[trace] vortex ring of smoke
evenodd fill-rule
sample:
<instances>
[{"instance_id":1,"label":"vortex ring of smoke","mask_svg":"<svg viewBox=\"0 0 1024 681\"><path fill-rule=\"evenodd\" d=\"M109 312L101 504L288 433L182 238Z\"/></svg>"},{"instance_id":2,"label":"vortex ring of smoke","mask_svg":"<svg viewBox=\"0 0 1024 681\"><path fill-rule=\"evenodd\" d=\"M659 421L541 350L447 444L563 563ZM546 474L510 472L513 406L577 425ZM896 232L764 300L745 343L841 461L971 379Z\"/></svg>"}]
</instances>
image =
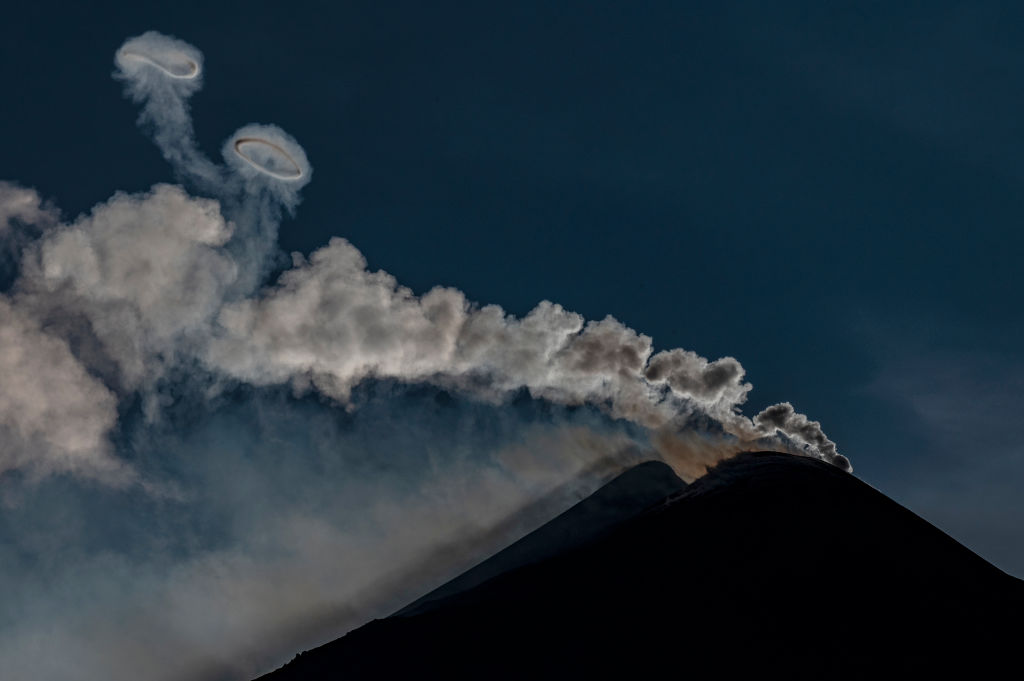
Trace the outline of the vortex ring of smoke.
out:
<instances>
[{"instance_id":1,"label":"vortex ring of smoke","mask_svg":"<svg viewBox=\"0 0 1024 681\"><path fill-rule=\"evenodd\" d=\"M161 60L161 55L150 55L140 52L128 50L122 50L120 54L124 58L140 61L157 68L168 77L181 80L193 80L199 76L200 70L198 63L181 52L171 52L162 56L166 58ZM173 63L165 57L179 57L184 63L177 64ZM187 72L176 71L179 66L187 67Z\"/></svg>"},{"instance_id":2,"label":"vortex ring of smoke","mask_svg":"<svg viewBox=\"0 0 1024 681\"><path fill-rule=\"evenodd\" d=\"M287 181L293 181L301 179L304 174L298 163L280 146L265 139L254 137L240 137L233 144L233 150L237 155L259 171L276 179ZM289 165L293 170L288 174L275 170L270 166L257 160L245 151L245 147L250 145L264 147Z\"/></svg>"}]
</instances>

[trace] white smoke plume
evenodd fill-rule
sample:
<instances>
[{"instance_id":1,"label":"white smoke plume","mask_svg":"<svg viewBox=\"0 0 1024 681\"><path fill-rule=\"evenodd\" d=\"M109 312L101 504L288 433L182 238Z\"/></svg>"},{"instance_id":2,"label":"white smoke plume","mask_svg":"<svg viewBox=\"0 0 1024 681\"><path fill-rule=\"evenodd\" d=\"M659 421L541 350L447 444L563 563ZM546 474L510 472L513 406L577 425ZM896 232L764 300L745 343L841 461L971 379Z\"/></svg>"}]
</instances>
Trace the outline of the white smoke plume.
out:
<instances>
[{"instance_id":1,"label":"white smoke plume","mask_svg":"<svg viewBox=\"0 0 1024 681\"><path fill-rule=\"evenodd\" d=\"M438 287L419 297L384 271L370 271L358 248L338 237L306 257L293 253L291 266L269 283L280 219L295 210L313 171L299 143L276 126L247 124L224 142L222 164L208 159L195 142L188 100L202 86L203 54L181 40L150 32L127 41L115 54L116 76L141 108L140 120L186 187L160 183L144 194L116 194L80 218L66 223L31 190L0 183L0 243L11 243L16 276L0 304L0 498L20 522L0 523L0 551L12 550L32 568L0 562L0 576L22 590L0 614L0 654L24 678L133 678L245 678L283 661L281 656L323 641L407 601L551 516L629 464L660 456L687 480L740 450L777 448L851 467L818 425L783 402L751 418L740 413L751 387L734 357L710 360L680 348L655 352L651 339L610 318L593 322L546 300L520 320L495 305L476 305L455 289ZM466 543L538 498L548 499L488 543ZM71 515L125 528L117 545L61 518ZM418 423L402 400L438 405L434 423ZM510 405L525 396L553 411L509 417ZM74 651L71 657L48 655L51 645ZM449 398L461 404L454 416L443 409ZM529 421L517 435L508 421ZM438 546L474 548L438 553Z\"/></svg>"},{"instance_id":2,"label":"white smoke plume","mask_svg":"<svg viewBox=\"0 0 1024 681\"><path fill-rule=\"evenodd\" d=\"M73 356L66 342L43 331L37 322L0 295L0 376L3 388L0 392L0 473L18 469L32 476L60 473L72 473L98 477L110 482L124 482L124 466L113 455L107 435L116 420L116 398L102 383L91 376Z\"/></svg>"},{"instance_id":3,"label":"white smoke plume","mask_svg":"<svg viewBox=\"0 0 1024 681\"><path fill-rule=\"evenodd\" d=\"M72 224L58 226L26 251L17 287L19 307L29 309L52 326L74 324L64 332L74 337L89 337L93 348L78 353L121 392L143 390L154 386L170 367L204 347L211 332L212 319L223 304L225 293L237 277L238 265L222 248L231 235L232 226L223 219L217 201L190 197L179 186L157 185L148 194L131 196L118 194ZM98 370L100 366L114 366L116 372Z\"/></svg>"}]
</instances>

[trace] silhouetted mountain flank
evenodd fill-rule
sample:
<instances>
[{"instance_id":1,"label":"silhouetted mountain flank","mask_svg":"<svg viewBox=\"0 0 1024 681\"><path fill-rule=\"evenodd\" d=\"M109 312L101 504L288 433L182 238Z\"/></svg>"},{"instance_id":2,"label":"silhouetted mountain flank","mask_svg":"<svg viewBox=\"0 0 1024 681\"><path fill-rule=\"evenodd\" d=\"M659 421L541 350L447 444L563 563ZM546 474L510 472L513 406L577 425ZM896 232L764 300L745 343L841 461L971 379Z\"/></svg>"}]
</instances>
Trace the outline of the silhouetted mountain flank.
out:
<instances>
[{"instance_id":1,"label":"silhouetted mountain flank","mask_svg":"<svg viewBox=\"0 0 1024 681\"><path fill-rule=\"evenodd\" d=\"M501 574L581 546L598 538L616 526L657 504L670 495L685 489L686 485L666 464L650 461L636 466L623 473L568 510L498 553L402 609L395 615L409 615L424 611L448 597L476 586Z\"/></svg>"},{"instance_id":2,"label":"silhouetted mountain flank","mask_svg":"<svg viewBox=\"0 0 1024 681\"><path fill-rule=\"evenodd\" d=\"M616 525L610 512L602 531L575 530L569 521L596 517L587 512L567 513L510 548L391 617L372 622L331 643L301 655L263 681L418 678L456 679L653 678L710 674L728 679L743 673L775 678L879 678L933 675L984 678L1018 677L1022 666L1017 650L1024 607L1024 583L1003 573L931 525L852 476L816 460L771 453L745 454L723 463L690 486L672 491L652 507ZM569 539L563 551L551 551L561 536ZM633 500L650 498L638 490Z\"/></svg>"}]
</instances>

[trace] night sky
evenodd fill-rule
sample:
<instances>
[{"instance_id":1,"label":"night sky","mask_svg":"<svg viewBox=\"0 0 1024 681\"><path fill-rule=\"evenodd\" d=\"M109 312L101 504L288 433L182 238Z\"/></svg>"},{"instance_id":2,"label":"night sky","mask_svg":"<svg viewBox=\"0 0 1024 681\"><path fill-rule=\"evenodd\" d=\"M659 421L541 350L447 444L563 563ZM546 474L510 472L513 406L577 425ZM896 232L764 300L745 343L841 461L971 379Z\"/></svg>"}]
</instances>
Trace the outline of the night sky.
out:
<instances>
[{"instance_id":1,"label":"night sky","mask_svg":"<svg viewBox=\"0 0 1024 681\"><path fill-rule=\"evenodd\" d=\"M1021 314L1024 195L1024 10L1015 3L959 2L760 3L589 2L430 3L390 2L18 3L6 9L0 28L0 72L6 93L0 111L0 178L34 188L72 218L120 190L135 193L172 178L160 153L135 126L137 112L111 77L113 52L126 38L153 29L195 44L205 54L205 86L191 101L198 144L213 156L230 132L250 121L276 123L301 142L315 170L295 217L284 220L278 241L283 250L307 253L342 235L364 253L371 269L385 269L419 295L441 283L521 317L542 300L554 300L592 320L609 315L653 338L656 349L684 347L709 358L738 357L754 386L745 413L785 400L820 423L861 477L1010 573L1024 576L1024 449L1017 431L1024 384L1024 318Z\"/></svg>"}]
</instances>

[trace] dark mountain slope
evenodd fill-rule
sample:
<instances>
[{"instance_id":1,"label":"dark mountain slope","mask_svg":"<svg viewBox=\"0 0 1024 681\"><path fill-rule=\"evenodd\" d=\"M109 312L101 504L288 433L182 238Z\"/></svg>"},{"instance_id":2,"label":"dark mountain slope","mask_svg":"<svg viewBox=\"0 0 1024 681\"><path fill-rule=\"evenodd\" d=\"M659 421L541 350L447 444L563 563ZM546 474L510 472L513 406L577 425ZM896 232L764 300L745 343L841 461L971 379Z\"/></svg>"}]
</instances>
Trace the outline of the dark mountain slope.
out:
<instances>
[{"instance_id":1,"label":"dark mountain slope","mask_svg":"<svg viewBox=\"0 0 1024 681\"><path fill-rule=\"evenodd\" d=\"M396 615L409 615L424 611L440 600L476 586L503 573L544 559L580 546L596 539L614 527L656 504L668 496L684 489L686 485L666 464L650 461L636 466L623 473L571 508L503 550L402 609Z\"/></svg>"},{"instance_id":2,"label":"dark mountain slope","mask_svg":"<svg viewBox=\"0 0 1024 681\"><path fill-rule=\"evenodd\" d=\"M589 543L504 573L470 589L440 599L410 615L374 621L336 641L309 652L263 679L270 681L420 677L452 679L655 678L675 676L756 674L760 678L880 678L905 677L1016 678L1024 669L1018 650L1024 613L1024 583L1006 575L940 531L854 477L818 461L778 454L751 454L725 462L686 489Z\"/></svg>"}]
</instances>

